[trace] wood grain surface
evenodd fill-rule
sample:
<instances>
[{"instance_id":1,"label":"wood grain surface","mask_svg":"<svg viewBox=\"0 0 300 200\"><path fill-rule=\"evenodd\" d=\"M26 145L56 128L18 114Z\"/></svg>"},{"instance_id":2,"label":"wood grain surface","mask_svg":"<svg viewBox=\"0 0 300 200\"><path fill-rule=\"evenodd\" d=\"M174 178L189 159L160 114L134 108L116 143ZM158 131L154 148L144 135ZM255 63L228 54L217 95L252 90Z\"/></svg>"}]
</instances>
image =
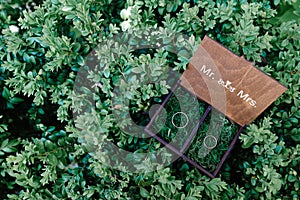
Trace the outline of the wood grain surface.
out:
<instances>
[{"instance_id":1,"label":"wood grain surface","mask_svg":"<svg viewBox=\"0 0 300 200\"><path fill-rule=\"evenodd\" d=\"M215 41L206 36L192 58L186 70L181 77L181 85L187 89L190 92L211 105L241 126L249 124L258 116L280 96L285 92L287 88L255 67L249 62L242 57L236 55Z\"/></svg>"}]
</instances>

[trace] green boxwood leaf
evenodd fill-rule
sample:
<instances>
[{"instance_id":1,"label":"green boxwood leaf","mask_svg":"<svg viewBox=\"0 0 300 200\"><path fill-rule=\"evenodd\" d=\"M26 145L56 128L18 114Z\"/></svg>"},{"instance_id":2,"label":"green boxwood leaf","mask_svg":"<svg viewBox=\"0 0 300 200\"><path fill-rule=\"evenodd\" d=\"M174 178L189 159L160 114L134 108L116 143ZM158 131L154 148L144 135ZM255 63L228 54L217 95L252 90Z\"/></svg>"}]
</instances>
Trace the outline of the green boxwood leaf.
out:
<instances>
[{"instance_id":1,"label":"green boxwood leaf","mask_svg":"<svg viewBox=\"0 0 300 200\"><path fill-rule=\"evenodd\" d=\"M4 87L2 93L2 97L8 100L10 96L10 90L9 92L8 88Z\"/></svg>"},{"instance_id":2,"label":"green boxwood leaf","mask_svg":"<svg viewBox=\"0 0 300 200\"><path fill-rule=\"evenodd\" d=\"M13 104L17 104L25 101L24 100L24 99L18 97L14 97L10 99L10 102Z\"/></svg>"},{"instance_id":3,"label":"green boxwood leaf","mask_svg":"<svg viewBox=\"0 0 300 200\"><path fill-rule=\"evenodd\" d=\"M150 196L150 194L145 188L141 187L140 188L140 195L145 198L149 198Z\"/></svg>"},{"instance_id":4,"label":"green boxwood leaf","mask_svg":"<svg viewBox=\"0 0 300 200\"><path fill-rule=\"evenodd\" d=\"M7 153L12 153L17 151L17 148L13 147L6 147L1 150Z\"/></svg>"},{"instance_id":5,"label":"green boxwood leaf","mask_svg":"<svg viewBox=\"0 0 300 200\"><path fill-rule=\"evenodd\" d=\"M64 6L61 10L65 12L71 11L73 8L74 7L68 6Z\"/></svg>"}]
</instances>

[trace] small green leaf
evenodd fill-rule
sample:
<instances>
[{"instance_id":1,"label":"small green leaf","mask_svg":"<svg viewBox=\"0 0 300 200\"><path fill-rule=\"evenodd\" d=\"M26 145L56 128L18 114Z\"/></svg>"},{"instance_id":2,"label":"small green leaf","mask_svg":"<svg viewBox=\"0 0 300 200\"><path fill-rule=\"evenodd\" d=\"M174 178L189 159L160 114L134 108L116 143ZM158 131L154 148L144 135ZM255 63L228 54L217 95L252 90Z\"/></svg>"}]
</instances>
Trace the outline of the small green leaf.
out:
<instances>
[{"instance_id":1,"label":"small green leaf","mask_svg":"<svg viewBox=\"0 0 300 200\"><path fill-rule=\"evenodd\" d=\"M184 172L189 170L189 168L188 164L184 163L180 169L181 172Z\"/></svg>"},{"instance_id":2,"label":"small green leaf","mask_svg":"<svg viewBox=\"0 0 300 200\"><path fill-rule=\"evenodd\" d=\"M73 8L74 7L68 6L64 6L61 10L65 12L71 11Z\"/></svg>"},{"instance_id":3,"label":"small green leaf","mask_svg":"<svg viewBox=\"0 0 300 200\"><path fill-rule=\"evenodd\" d=\"M254 187L256 184L257 179L255 178L251 178L251 183Z\"/></svg>"},{"instance_id":4,"label":"small green leaf","mask_svg":"<svg viewBox=\"0 0 300 200\"><path fill-rule=\"evenodd\" d=\"M284 39L281 43L282 48L283 47L286 47L289 43L288 39Z\"/></svg>"},{"instance_id":5,"label":"small green leaf","mask_svg":"<svg viewBox=\"0 0 300 200\"><path fill-rule=\"evenodd\" d=\"M2 93L2 97L8 100L10 96L10 90L9 92L8 88L4 87Z\"/></svg>"},{"instance_id":6,"label":"small green leaf","mask_svg":"<svg viewBox=\"0 0 300 200\"><path fill-rule=\"evenodd\" d=\"M14 109L14 107L12 103L8 102L7 103L6 105L8 109Z\"/></svg>"},{"instance_id":7,"label":"small green leaf","mask_svg":"<svg viewBox=\"0 0 300 200\"><path fill-rule=\"evenodd\" d=\"M68 15L64 18L69 19L74 19L76 16L72 14Z\"/></svg>"},{"instance_id":8,"label":"small green leaf","mask_svg":"<svg viewBox=\"0 0 300 200\"><path fill-rule=\"evenodd\" d=\"M79 51L81 47L80 43L75 43L73 46L73 51L75 52L79 52Z\"/></svg>"},{"instance_id":9,"label":"small green leaf","mask_svg":"<svg viewBox=\"0 0 300 200\"><path fill-rule=\"evenodd\" d=\"M294 182L298 179L296 177L291 174L289 175L288 176L288 181L290 182Z\"/></svg>"},{"instance_id":10,"label":"small green leaf","mask_svg":"<svg viewBox=\"0 0 300 200\"><path fill-rule=\"evenodd\" d=\"M145 198L149 198L150 196L150 194L145 188L141 187L140 188L140 195Z\"/></svg>"},{"instance_id":11,"label":"small green leaf","mask_svg":"<svg viewBox=\"0 0 300 200\"><path fill-rule=\"evenodd\" d=\"M163 7L159 7L158 10L159 14L162 15L163 15L165 8Z\"/></svg>"},{"instance_id":12,"label":"small green leaf","mask_svg":"<svg viewBox=\"0 0 300 200\"><path fill-rule=\"evenodd\" d=\"M24 99L18 97L14 97L10 99L10 102L13 104L17 104L25 101L24 100Z\"/></svg>"},{"instance_id":13,"label":"small green leaf","mask_svg":"<svg viewBox=\"0 0 300 200\"><path fill-rule=\"evenodd\" d=\"M255 190L260 193L264 192L266 190L263 188L258 186L254 188L256 189Z\"/></svg>"},{"instance_id":14,"label":"small green leaf","mask_svg":"<svg viewBox=\"0 0 300 200\"><path fill-rule=\"evenodd\" d=\"M56 144L55 146L50 140L46 140L45 143L45 147L50 151L56 148Z\"/></svg>"},{"instance_id":15,"label":"small green leaf","mask_svg":"<svg viewBox=\"0 0 300 200\"><path fill-rule=\"evenodd\" d=\"M132 72L139 74L140 73L143 71L141 67L136 67L132 69Z\"/></svg>"},{"instance_id":16,"label":"small green leaf","mask_svg":"<svg viewBox=\"0 0 300 200\"><path fill-rule=\"evenodd\" d=\"M19 144L20 142L20 140L12 140L7 144L10 146L15 146Z\"/></svg>"},{"instance_id":17,"label":"small green leaf","mask_svg":"<svg viewBox=\"0 0 300 200\"><path fill-rule=\"evenodd\" d=\"M297 135L296 133L295 135L291 135L291 137L294 141L299 142L300 142L300 136L299 132L300 133L300 130L299 128L298 131Z\"/></svg>"},{"instance_id":18,"label":"small green leaf","mask_svg":"<svg viewBox=\"0 0 300 200\"><path fill-rule=\"evenodd\" d=\"M54 154L51 154L48 156L49 162L50 163L53 165L58 165L58 160Z\"/></svg>"},{"instance_id":19,"label":"small green leaf","mask_svg":"<svg viewBox=\"0 0 300 200\"><path fill-rule=\"evenodd\" d=\"M6 147L9 141L10 140L6 139L2 142L1 147L2 148Z\"/></svg>"},{"instance_id":20,"label":"small green leaf","mask_svg":"<svg viewBox=\"0 0 300 200\"><path fill-rule=\"evenodd\" d=\"M17 151L17 148L13 147L6 147L1 150L7 153L12 153Z\"/></svg>"},{"instance_id":21,"label":"small green leaf","mask_svg":"<svg viewBox=\"0 0 300 200\"><path fill-rule=\"evenodd\" d=\"M286 128L291 128L292 127L292 123L288 121L285 122L283 127Z\"/></svg>"},{"instance_id":22,"label":"small green leaf","mask_svg":"<svg viewBox=\"0 0 300 200\"><path fill-rule=\"evenodd\" d=\"M190 53L188 51L184 50L181 50L178 52L178 56L186 58L189 58L190 57Z\"/></svg>"},{"instance_id":23,"label":"small green leaf","mask_svg":"<svg viewBox=\"0 0 300 200\"><path fill-rule=\"evenodd\" d=\"M83 57L82 56L78 56L77 59L77 63L81 66L83 66L85 63L85 61Z\"/></svg>"},{"instance_id":24,"label":"small green leaf","mask_svg":"<svg viewBox=\"0 0 300 200\"><path fill-rule=\"evenodd\" d=\"M242 145L242 149L243 148L247 149L248 148L255 142L255 138L253 137L248 137L244 142Z\"/></svg>"},{"instance_id":25,"label":"small green leaf","mask_svg":"<svg viewBox=\"0 0 300 200\"><path fill-rule=\"evenodd\" d=\"M169 3L172 3L170 2L168 3L166 8L167 12L172 12L173 8L173 5Z\"/></svg>"},{"instance_id":26,"label":"small green leaf","mask_svg":"<svg viewBox=\"0 0 300 200\"><path fill-rule=\"evenodd\" d=\"M45 131L47 132L51 132L55 130L55 126L51 126Z\"/></svg>"},{"instance_id":27,"label":"small green leaf","mask_svg":"<svg viewBox=\"0 0 300 200\"><path fill-rule=\"evenodd\" d=\"M39 108L38 111L39 114L44 115L45 113L43 109L41 108Z\"/></svg>"},{"instance_id":28,"label":"small green leaf","mask_svg":"<svg viewBox=\"0 0 300 200\"><path fill-rule=\"evenodd\" d=\"M105 78L109 78L110 74L110 73L109 69L105 69L103 73L105 77Z\"/></svg>"},{"instance_id":29,"label":"small green leaf","mask_svg":"<svg viewBox=\"0 0 300 200\"><path fill-rule=\"evenodd\" d=\"M290 118L290 122L295 123L293 124L298 124L298 119L296 118Z\"/></svg>"},{"instance_id":30,"label":"small green leaf","mask_svg":"<svg viewBox=\"0 0 300 200\"><path fill-rule=\"evenodd\" d=\"M284 120L288 118L288 116L287 112L284 112L282 115L282 119L284 119Z\"/></svg>"},{"instance_id":31,"label":"small green leaf","mask_svg":"<svg viewBox=\"0 0 300 200\"><path fill-rule=\"evenodd\" d=\"M59 3L58 0L51 0L51 2L55 5L57 5Z\"/></svg>"}]
</instances>

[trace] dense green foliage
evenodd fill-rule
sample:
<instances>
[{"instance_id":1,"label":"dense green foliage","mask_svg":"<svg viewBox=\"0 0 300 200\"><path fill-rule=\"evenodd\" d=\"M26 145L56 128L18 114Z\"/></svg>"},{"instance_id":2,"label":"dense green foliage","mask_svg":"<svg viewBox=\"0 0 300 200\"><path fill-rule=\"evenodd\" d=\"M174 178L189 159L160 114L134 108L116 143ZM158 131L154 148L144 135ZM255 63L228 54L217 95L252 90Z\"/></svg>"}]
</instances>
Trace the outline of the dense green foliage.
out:
<instances>
[{"instance_id":1,"label":"dense green foliage","mask_svg":"<svg viewBox=\"0 0 300 200\"><path fill-rule=\"evenodd\" d=\"M0 199L7 199L190 199L299 199L300 173L300 38L299 2L295 0L256 1L236 0L223 1L173 0L129 0L125 1L113 0L31 0L25 1L11 0L1 1L0 6L0 126ZM204 35L212 37L237 54L242 55L263 71L288 87L288 91L241 134L240 141L216 179L210 179L181 159L168 166L156 171L134 174L118 171L104 166L97 158L90 156L80 143L81 135L75 127L72 109L73 88L76 74L90 51L100 43L111 38L116 34L148 29L155 26L160 27L162 40L168 40L174 32L181 33L189 37L190 52L196 49ZM114 84L129 71L147 77L147 71L143 70L146 64L153 67L152 71L158 77L165 73L162 66L168 65L180 73L184 70L188 61L188 55L181 51L176 59L162 51L139 53L120 47L122 57L116 59L111 56L109 49L103 47L97 51L101 55L107 55L104 59L105 67L99 75L91 74L93 81L102 84L102 88L97 88L99 94L96 101L97 112L85 117L97 118L102 127L99 131L122 147L134 151L160 148L151 141L149 146L145 140L138 140L123 133L115 124L110 104ZM151 100L161 101L160 97L168 92L169 84L162 81L146 87L140 86L139 80L134 80L124 83L124 87L135 87L142 92L127 91L126 96L132 103L131 108L119 108L122 112L128 109L136 116L150 108ZM79 126L92 126L79 118L77 122ZM169 137L167 130L162 130L162 136ZM95 135L100 144L103 138ZM198 155L191 150L190 156ZM118 42L111 44L118 48Z\"/></svg>"}]
</instances>

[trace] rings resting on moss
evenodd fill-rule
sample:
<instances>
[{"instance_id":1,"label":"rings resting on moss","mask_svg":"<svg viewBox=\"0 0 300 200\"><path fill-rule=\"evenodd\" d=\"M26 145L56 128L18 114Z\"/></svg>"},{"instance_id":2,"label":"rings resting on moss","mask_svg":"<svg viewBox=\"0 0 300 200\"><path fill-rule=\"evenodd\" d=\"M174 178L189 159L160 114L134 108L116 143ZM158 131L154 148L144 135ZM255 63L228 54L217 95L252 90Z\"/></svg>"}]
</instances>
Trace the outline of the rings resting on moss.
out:
<instances>
[{"instance_id":1,"label":"rings resting on moss","mask_svg":"<svg viewBox=\"0 0 300 200\"><path fill-rule=\"evenodd\" d=\"M170 121L172 121L172 125L177 128L184 128L188 125L189 121L189 119L186 113L182 112L177 112L172 116L172 120ZM174 121L174 117L179 114L184 115L186 119L186 123L182 126L179 126L175 125Z\"/></svg>"},{"instance_id":2,"label":"rings resting on moss","mask_svg":"<svg viewBox=\"0 0 300 200\"><path fill-rule=\"evenodd\" d=\"M215 136L211 135L207 135L204 139L204 143L203 141L205 148L210 149L212 149L216 147L217 145L217 140ZM210 139L211 140L213 140L212 144L214 145L207 145L206 141Z\"/></svg>"}]
</instances>

